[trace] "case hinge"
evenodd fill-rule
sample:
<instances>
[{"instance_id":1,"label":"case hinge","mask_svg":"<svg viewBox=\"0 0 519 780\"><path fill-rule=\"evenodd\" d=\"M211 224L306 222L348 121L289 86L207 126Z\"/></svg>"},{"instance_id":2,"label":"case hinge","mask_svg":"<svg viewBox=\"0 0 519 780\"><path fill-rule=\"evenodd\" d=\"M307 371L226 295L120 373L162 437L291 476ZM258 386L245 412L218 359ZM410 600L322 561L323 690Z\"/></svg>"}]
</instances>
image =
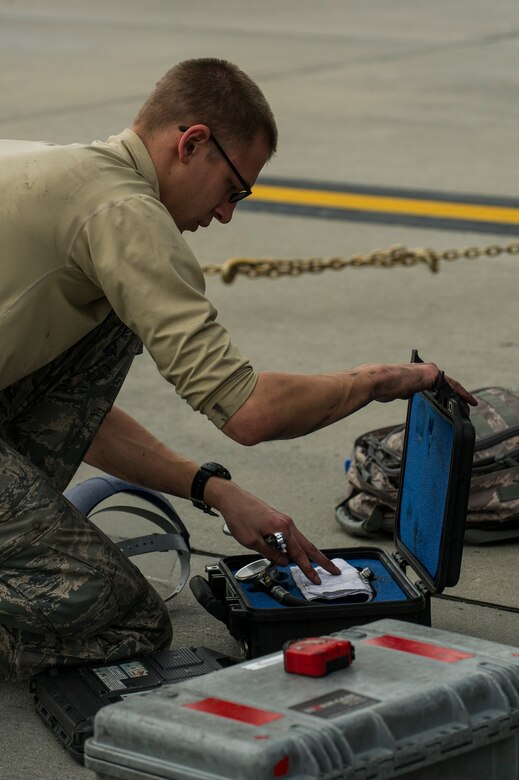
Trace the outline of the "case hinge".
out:
<instances>
[{"instance_id":1,"label":"case hinge","mask_svg":"<svg viewBox=\"0 0 519 780\"><path fill-rule=\"evenodd\" d=\"M402 554L396 551L392 553L392 556L398 566L402 571L405 574L406 570L408 564L406 560L402 555Z\"/></svg>"},{"instance_id":2,"label":"case hinge","mask_svg":"<svg viewBox=\"0 0 519 780\"><path fill-rule=\"evenodd\" d=\"M426 596L430 597L431 593L430 589L427 586L422 580L417 580L414 584L417 589Z\"/></svg>"}]
</instances>

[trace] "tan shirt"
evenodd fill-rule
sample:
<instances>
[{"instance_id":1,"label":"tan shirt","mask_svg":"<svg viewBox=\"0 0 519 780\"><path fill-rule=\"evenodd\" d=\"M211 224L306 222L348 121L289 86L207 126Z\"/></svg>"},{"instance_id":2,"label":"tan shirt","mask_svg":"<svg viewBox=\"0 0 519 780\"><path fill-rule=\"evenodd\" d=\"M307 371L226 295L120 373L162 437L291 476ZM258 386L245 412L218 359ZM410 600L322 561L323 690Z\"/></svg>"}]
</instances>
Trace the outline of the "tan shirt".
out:
<instances>
[{"instance_id":1,"label":"tan shirt","mask_svg":"<svg viewBox=\"0 0 519 780\"><path fill-rule=\"evenodd\" d=\"M253 389L258 376L230 339L228 332L215 320L217 312L205 297L205 281L200 266L160 200L156 172L144 144L133 131L127 130L103 143L63 146L20 141L0 141L0 345L0 388L4 388L52 360L102 322L112 308L127 326L139 335L161 373L193 408L204 413L219 427L242 405Z\"/></svg>"}]
</instances>

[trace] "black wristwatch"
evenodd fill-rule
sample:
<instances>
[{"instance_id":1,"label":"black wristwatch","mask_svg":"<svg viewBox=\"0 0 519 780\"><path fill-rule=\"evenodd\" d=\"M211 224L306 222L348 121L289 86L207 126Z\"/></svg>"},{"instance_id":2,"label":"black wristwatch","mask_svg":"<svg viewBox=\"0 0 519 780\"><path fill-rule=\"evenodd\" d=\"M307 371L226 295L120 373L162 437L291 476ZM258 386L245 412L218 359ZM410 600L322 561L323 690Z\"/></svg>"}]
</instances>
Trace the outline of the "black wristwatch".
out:
<instances>
[{"instance_id":1,"label":"black wristwatch","mask_svg":"<svg viewBox=\"0 0 519 780\"><path fill-rule=\"evenodd\" d=\"M207 481L212 477L218 477L227 480L231 480L231 474L225 467L217 463L209 462L201 465L193 480L191 488L191 500L194 506L208 514L218 516L204 500L204 491Z\"/></svg>"}]
</instances>

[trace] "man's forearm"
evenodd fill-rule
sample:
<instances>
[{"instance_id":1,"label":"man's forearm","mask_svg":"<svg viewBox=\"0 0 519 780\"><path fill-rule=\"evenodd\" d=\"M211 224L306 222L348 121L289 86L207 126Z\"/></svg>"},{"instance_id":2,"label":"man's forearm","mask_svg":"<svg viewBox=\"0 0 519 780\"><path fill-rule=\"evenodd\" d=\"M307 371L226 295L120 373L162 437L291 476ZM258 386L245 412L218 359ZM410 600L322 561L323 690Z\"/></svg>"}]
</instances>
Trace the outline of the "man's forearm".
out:
<instances>
[{"instance_id":1,"label":"man's forearm","mask_svg":"<svg viewBox=\"0 0 519 780\"><path fill-rule=\"evenodd\" d=\"M340 420L375 400L383 402L410 397L413 393L432 388L437 380L439 369L434 363L417 363L413 364L365 365L352 369L325 375L308 375L273 372L260 373L257 384L248 399L223 426L223 432L231 438L245 445L252 445L262 441L302 436ZM454 389L469 403L476 402L457 382L449 379Z\"/></svg>"},{"instance_id":2,"label":"man's forearm","mask_svg":"<svg viewBox=\"0 0 519 780\"><path fill-rule=\"evenodd\" d=\"M338 373L318 375L291 374L278 372L265 372L260 374L253 392L244 404L223 427L223 432L243 444L253 445L260 441L292 438L304 435L333 423L365 405L370 400L366 386L354 371L347 378Z\"/></svg>"},{"instance_id":3,"label":"man's forearm","mask_svg":"<svg viewBox=\"0 0 519 780\"><path fill-rule=\"evenodd\" d=\"M87 463L107 473L129 482L186 499L190 499L193 480L199 468L198 464L167 447L119 407L114 406L105 419L87 453L85 459ZM220 511L227 509L232 505L241 506L244 501L244 491L233 481L218 479L209 479L204 490L204 498L209 505ZM247 494L249 500L255 498Z\"/></svg>"},{"instance_id":4,"label":"man's forearm","mask_svg":"<svg viewBox=\"0 0 519 780\"><path fill-rule=\"evenodd\" d=\"M99 469L122 479L160 491L183 497L189 497L191 485L199 465L166 447L131 417L117 407L113 407L100 428L85 457L86 462Z\"/></svg>"},{"instance_id":5,"label":"man's forearm","mask_svg":"<svg viewBox=\"0 0 519 780\"><path fill-rule=\"evenodd\" d=\"M193 480L199 468L199 464L170 449L119 407L114 406L103 422L85 457L87 463L107 473L129 482L186 499L190 499ZM218 479L209 479L204 490L204 498L210 506L221 511L233 504L238 505L243 503L244 491L233 481Z\"/></svg>"}]
</instances>

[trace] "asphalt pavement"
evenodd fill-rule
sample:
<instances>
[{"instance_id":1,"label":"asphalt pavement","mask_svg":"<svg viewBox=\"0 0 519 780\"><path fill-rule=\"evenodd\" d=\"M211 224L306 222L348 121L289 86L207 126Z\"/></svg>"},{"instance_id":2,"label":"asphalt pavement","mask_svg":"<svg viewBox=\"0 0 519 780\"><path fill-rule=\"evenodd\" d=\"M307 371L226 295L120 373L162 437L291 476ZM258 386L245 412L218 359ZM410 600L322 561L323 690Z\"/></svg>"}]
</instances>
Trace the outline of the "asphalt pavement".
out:
<instances>
[{"instance_id":1,"label":"asphalt pavement","mask_svg":"<svg viewBox=\"0 0 519 780\"><path fill-rule=\"evenodd\" d=\"M129 125L153 85L173 63L189 57L215 56L233 60L258 81L274 109L280 132L279 150L264 173L271 179L324 183L331 188L370 187L449 195L462 201L502 199L519 207L519 187L515 162L519 127L517 92L519 8L515 0L430 2L406 0L337 3L333 0L248 3L238 0L176 2L123 0L77 2L0 0L0 136L68 143L103 139ZM217 276L207 278L207 292L240 347L258 369L327 372L366 363L408 361L413 347L471 389L491 385L519 388L519 339L516 314L517 257L508 253L442 263L438 275L421 266L395 269L361 268L275 279L239 279L225 286ZM289 515L322 548L358 546L335 522L334 509L345 490L344 464L359 433L405 419L405 403L372 404L343 422L302 439L262 444L248 450L229 440L178 398L145 354L136 360L118 402L167 444L199 462L214 460L226 464L237 481ZM443 250L507 244L516 239L509 229L462 229L453 224L407 224L404 216L380 219L350 213L332 219L326 214L247 208L244 203L228 226L216 225L187 238L202 264L220 263L231 257L345 257L399 244ZM459 585L448 590L449 600L432 599L432 621L436 627L519 646L519 587L515 578L519 541L465 547ZM95 775L74 762L34 712L27 684L0 683L0 780L87 780ZM198 606L188 588L170 603L175 645L203 645L236 655L241 648L222 625ZM216 557L245 551L221 531L222 520L204 515L180 499L174 505L189 528L193 547L192 574L201 573ZM74 483L94 474L93 469L81 466ZM373 543L392 550L392 540L382 537Z\"/></svg>"}]
</instances>

